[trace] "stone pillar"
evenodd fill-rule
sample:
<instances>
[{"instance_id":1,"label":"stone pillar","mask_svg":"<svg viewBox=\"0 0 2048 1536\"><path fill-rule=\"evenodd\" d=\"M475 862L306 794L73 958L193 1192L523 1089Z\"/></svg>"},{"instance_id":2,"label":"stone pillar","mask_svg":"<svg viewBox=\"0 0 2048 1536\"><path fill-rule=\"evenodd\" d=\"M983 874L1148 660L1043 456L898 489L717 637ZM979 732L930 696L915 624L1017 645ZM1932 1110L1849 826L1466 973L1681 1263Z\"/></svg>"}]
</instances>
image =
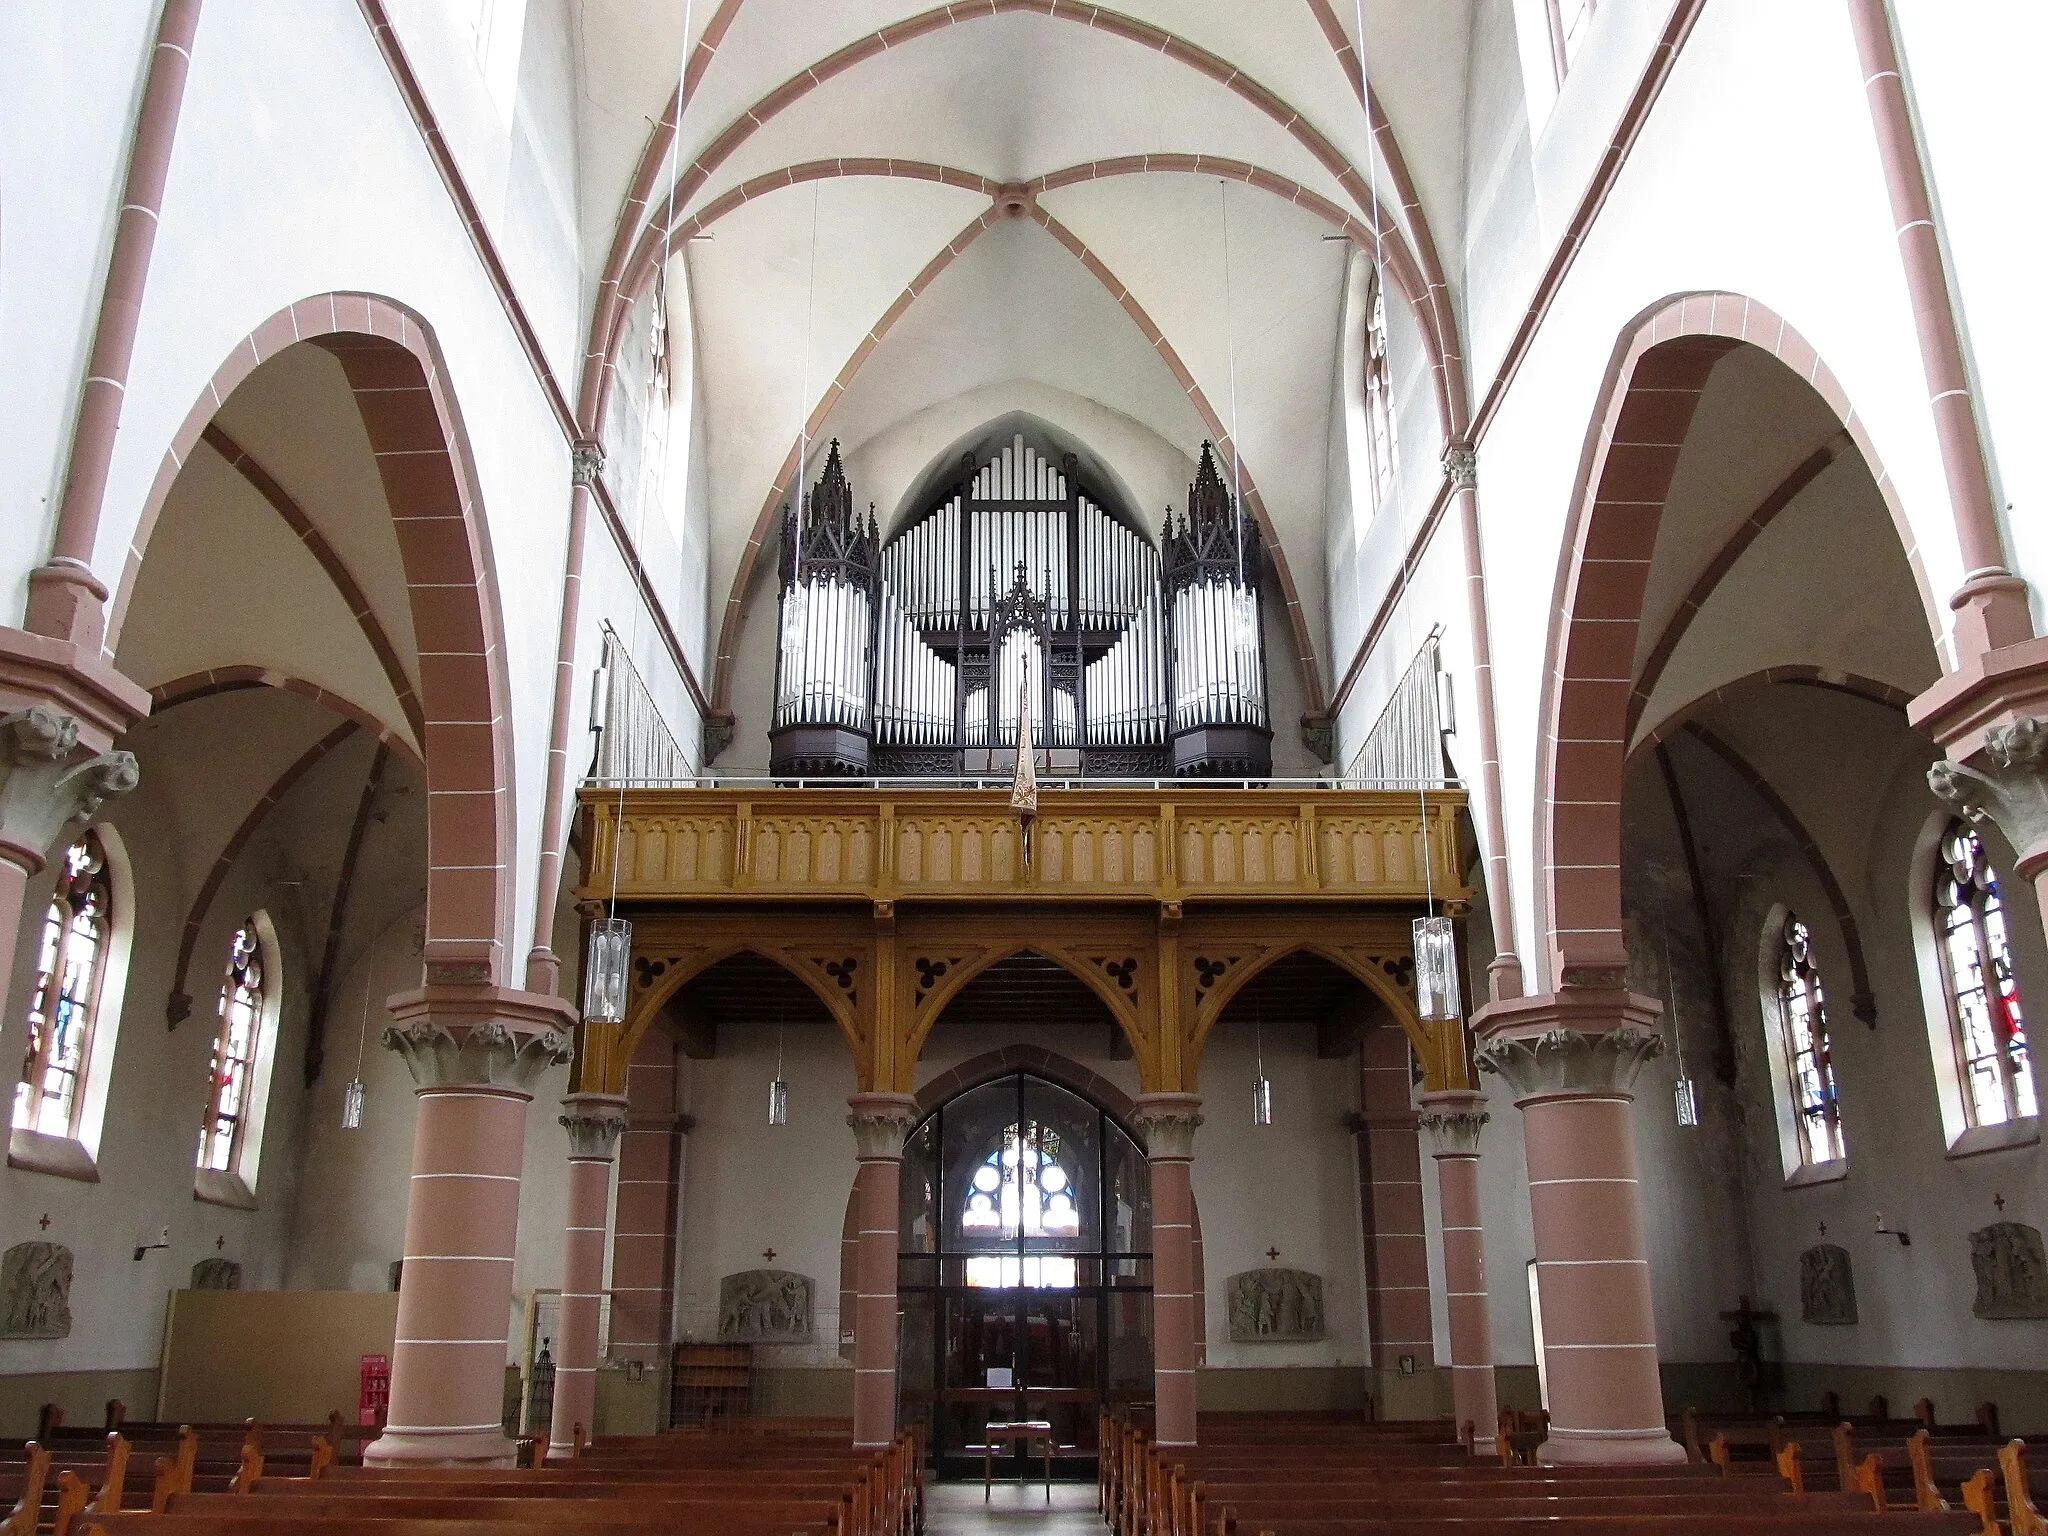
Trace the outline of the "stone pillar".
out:
<instances>
[{"instance_id":1,"label":"stone pillar","mask_svg":"<svg viewBox=\"0 0 2048 1536\"><path fill-rule=\"evenodd\" d=\"M613 1359L637 1360L659 1372L669 1360L673 1328L679 1211L686 1139L695 1121L677 1111L677 1068L674 1041L659 1023L645 1032L625 1075L628 1122L618 1146L617 1194L612 1235L610 1353ZM664 1398L656 1412L667 1412Z\"/></svg>"},{"instance_id":2,"label":"stone pillar","mask_svg":"<svg viewBox=\"0 0 2048 1536\"><path fill-rule=\"evenodd\" d=\"M854 1444L858 1447L885 1447L894 1439L896 1418L898 1317L897 1300L899 1193L903 1144L917 1117L916 1101L906 1094L862 1093L850 1097L848 1123L854 1133L858 1160L856 1191L859 1222L855 1338Z\"/></svg>"},{"instance_id":3,"label":"stone pillar","mask_svg":"<svg viewBox=\"0 0 2048 1536\"><path fill-rule=\"evenodd\" d=\"M599 1340L612 1163L616 1143L628 1120L626 1099L597 1093L573 1093L563 1100L565 1112L559 1119L570 1141L568 1207L565 1231L562 1287L555 1354L556 1374L549 1447L550 1455L572 1455L576 1425L595 1434L595 1380L599 1362Z\"/></svg>"},{"instance_id":4,"label":"stone pillar","mask_svg":"<svg viewBox=\"0 0 2048 1536\"><path fill-rule=\"evenodd\" d=\"M1972 821L1988 821L1997 826L2018 857L2014 873L2034 883L2044 924L2048 926L2048 720L2025 715L2011 723L1986 730L1979 758L1982 768L1950 760L1937 761L1928 771L1928 781L1935 795Z\"/></svg>"},{"instance_id":5,"label":"stone pillar","mask_svg":"<svg viewBox=\"0 0 2048 1536\"><path fill-rule=\"evenodd\" d=\"M1135 1121L1145 1139L1151 1174L1153 1222L1153 1301L1155 1373L1155 1443L1164 1446L1196 1444L1196 1368L1197 1352L1191 1168L1193 1136L1203 1121L1200 1096L1186 1093L1147 1093L1137 1097Z\"/></svg>"},{"instance_id":6,"label":"stone pillar","mask_svg":"<svg viewBox=\"0 0 2048 1536\"><path fill-rule=\"evenodd\" d=\"M508 1325L517 1229L525 1111L534 1081L550 1066L569 1061L572 1012L561 999L482 985L437 985L394 996L389 1005L395 1021L382 1040L405 1059L415 1079L418 1108L387 1427L364 1454L370 1465L510 1464L513 1448L502 1427Z\"/></svg>"},{"instance_id":7,"label":"stone pillar","mask_svg":"<svg viewBox=\"0 0 2048 1536\"><path fill-rule=\"evenodd\" d=\"M1523 1113L1551 1426L1540 1457L1546 1464L1676 1462L1685 1457L1666 1429L1631 1119L1632 1084L1643 1062L1663 1046L1656 1027L1660 1004L1619 990L1574 989L1492 1004L1476 1016L1482 1042L1476 1055L1480 1067L1507 1080Z\"/></svg>"},{"instance_id":8,"label":"stone pillar","mask_svg":"<svg viewBox=\"0 0 2048 1536\"><path fill-rule=\"evenodd\" d=\"M1498 1408L1478 1176L1480 1134L1488 1119L1485 1095L1464 1090L1423 1094L1419 1126L1430 1139L1438 1172L1443 1261L1448 1317L1455 1423L1473 1425L1473 1453L1491 1455Z\"/></svg>"},{"instance_id":9,"label":"stone pillar","mask_svg":"<svg viewBox=\"0 0 2048 1536\"><path fill-rule=\"evenodd\" d=\"M1430 1418L1436 1411L1429 1377L1400 1373L1403 1355L1423 1365L1434 1364L1426 1235L1417 1113L1411 1105L1410 1049L1407 1034L1396 1026L1368 1029L1361 1048L1361 1113L1346 1118L1355 1138L1364 1254L1365 1301L1372 1389L1380 1418Z\"/></svg>"}]
</instances>

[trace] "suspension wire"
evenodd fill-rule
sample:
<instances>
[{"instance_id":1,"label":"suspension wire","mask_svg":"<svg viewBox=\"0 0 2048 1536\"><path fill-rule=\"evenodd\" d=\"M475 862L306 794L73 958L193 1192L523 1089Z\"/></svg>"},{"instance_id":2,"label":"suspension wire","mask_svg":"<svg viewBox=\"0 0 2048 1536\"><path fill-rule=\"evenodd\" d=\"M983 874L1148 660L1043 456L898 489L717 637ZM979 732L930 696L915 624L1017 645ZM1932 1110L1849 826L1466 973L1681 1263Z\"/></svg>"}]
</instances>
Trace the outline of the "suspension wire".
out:
<instances>
[{"instance_id":1,"label":"suspension wire","mask_svg":"<svg viewBox=\"0 0 2048 1536\"><path fill-rule=\"evenodd\" d=\"M1219 178L1221 217L1230 425L1231 490L1233 505L1233 529L1236 541L1237 583L1241 591L1245 584L1245 546L1240 465L1235 358L1235 339L1228 203L1228 180Z\"/></svg>"},{"instance_id":2,"label":"suspension wire","mask_svg":"<svg viewBox=\"0 0 2048 1536\"><path fill-rule=\"evenodd\" d=\"M664 360L668 352L668 290L678 189L678 156L684 112L695 0L686 0L678 70L674 129L669 146L665 174L667 185L661 240L661 256L651 299L648 369L641 426L641 484L636 495L632 546L636 560L642 547L647 503L657 495L665 500L669 455L665 422L660 460L653 468L654 483L650 492L647 462L657 401L657 375L654 338L661 335ZM631 774L621 773L614 827L611 879L606 918L616 920L623 842L626 787ZM637 590L628 627L626 660L632 666L642 613L647 601L646 594ZM616 728L607 718L607 731Z\"/></svg>"}]
</instances>

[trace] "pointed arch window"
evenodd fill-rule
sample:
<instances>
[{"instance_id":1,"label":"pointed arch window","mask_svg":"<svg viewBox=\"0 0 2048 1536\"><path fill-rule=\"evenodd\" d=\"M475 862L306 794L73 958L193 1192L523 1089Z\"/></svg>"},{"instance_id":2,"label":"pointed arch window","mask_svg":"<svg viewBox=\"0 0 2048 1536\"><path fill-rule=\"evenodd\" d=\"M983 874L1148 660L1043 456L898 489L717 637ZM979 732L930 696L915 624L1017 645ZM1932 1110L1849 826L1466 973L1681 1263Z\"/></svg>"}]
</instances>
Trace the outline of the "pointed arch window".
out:
<instances>
[{"instance_id":1,"label":"pointed arch window","mask_svg":"<svg viewBox=\"0 0 2048 1536\"><path fill-rule=\"evenodd\" d=\"M227 1174L239 1174L249 1121L266 1006L266 978L262 938L253 915L234 933L219 1000L218 1025L211 1066L209 1099L200 1134L197 1165L201 1170Z\"/></svg>"},{"instance_id":2,"label":"pointed arch window","mask_svg":"<svg viewBox=\"0 0 2048 1536\"><path fill-rule=\"evenodd\" d=\"M1943 836L1932 896L1950 1024L1970 1124L1993 1125L2038 1114L2038 1101L1999 883L1976 831L1957 819Z\"/></svg>"},{"instance_id":3,"label":"pointed arch window","mask_svg":"<svg viewBox=\"0 0 2048 1536\"><path fill-rule=\"evenodd\" d=\"M1391 384L1384 285L1380 273L1375 269L1372 280L1365 344L1364 388L1368 465L1373 509L1376 513L1389 500L1396 470L1397 436Z\"/></svg>"},{"instance_id":4,"label":"pointed arch window","mask_svg":"<svg viewBox=\"0 0 2048 1536\"><path fill-rule=\"evenodd\" d=\"M1846 1157L1823 985L1813 954L1810 931L1796 915L1787 913L1777 943L1777 998L1791 1109L1798 1136L1801 1162L1809 1166L1838 1161Z\"/></svg>"},{"instance_id":5,"label":"pointed arch window","mask_svg":"<svg viewBox=\"0 0 2048 1536\"><path fill-rule=\"evenodd\" d=\"M105 850L96 834L90 830L65 851L58 882L44 917L27 1017L26 1048L14 1099L12 1128L63 1138L75 1138L86 1097L87 1077L112 931L113 897Z\"/></svg>"}]
</instances>

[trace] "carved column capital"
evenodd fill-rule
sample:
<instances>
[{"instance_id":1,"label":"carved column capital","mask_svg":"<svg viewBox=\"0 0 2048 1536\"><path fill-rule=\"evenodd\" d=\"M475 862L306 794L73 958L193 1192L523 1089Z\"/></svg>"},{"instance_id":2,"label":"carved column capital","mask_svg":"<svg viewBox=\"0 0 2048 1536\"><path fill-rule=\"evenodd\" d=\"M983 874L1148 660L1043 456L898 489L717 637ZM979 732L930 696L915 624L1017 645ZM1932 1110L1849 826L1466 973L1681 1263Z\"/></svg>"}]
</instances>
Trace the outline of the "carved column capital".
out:
<instances>
[{"instance_id":1,"label":"carved column capital","mask_svg":"<svg viewBox=\"0 0 2048 1536\"><path fill-rule=\"evenodd\" d=\"M9 850L19 862L39 868L70 822L90 820L107 798L133 790L140 778L135 756L125 751L108 751L73 762L80 740L81 722L48 705L39 703L0 716L0 847Z\"/></svg>"},{"instance_id":2,"label":"carved column capital","mask_svg":"<svg viewBox=\"0 0 2048 1536\"><path fill-rule=\"evenodd\" d=\"M480 985L426 987L392 997L388 1005L395 1022L382 1033L382 1044L402 1056L420 1089L463 1087L491 1088L526 1097L546 1069L573 1059L573 1013L562 999Z\"/></svg>"},{"instance_id":3,"label":"carved column capital","mask_svg":"<svg viewBox=\"0 0 2048 1536\"><path fill-rule=\"evenodd\" d=\"M1476 489L1477 445L1468 441L1453 441L1446 444L1442 450L1441 461L1445 474L1455 488L1461 490Z\"/></svg>"},{"instance_id":4,"label":"carved column capital","mask_svg":"<svg viewBox=\"0 0 2048 1536\"><path fill-rule=\"evenodd\" d=\"M603 443L593 440L580 440L572 446L572 483L581 486L595 485L601 477L606 455Z\"/></svg>"},{"instance_id":5,"label":"carved column capital","mask_svg":"<svg viewBox=\"0 0 2048 1536\"><path fill-rule=\"evenodd\" d=\"M1930 789L1939 798L1971 821L1989 821L1996 825L2019 856L2021 876L2031 878L2048 864L2048 721L2036 716L2026 716L1992 728L1985 733L1980 767L1948 759L1937 761L1927 770Z\"/></svg>"},{"instance_id":6,"label":"carved column capital","mask_svg":"<svg viewBox=\"0 0 2048 1536\"><path fill-rule=\"evenodd\" d=\"M862 1162L901 1159L904 1141L918 1118L916 1100L909 1095L877 1092L856 1094L850 1098L847 1122L855 1137L857 1156Z\"/></svg>"},{"instance_id":7,"label":"carved column capital","mask_svg":"<svg viewBox=\"0 0 2048 1536\"><path fill-rule=\"evenodd\" d=\"M1591 1032L1559 1027L1534 1036L1502 1036L1486 1041L1475 1054L1480 1070L1504 1077L1519 1101L1546 1096L1631 1096L1635 1079L1643 1063L1663 1050L1663 1037L1628 1024L1617 1028Z\"/></svg>"},{"instance_id":8,"label":"carved column capital","mask_svg":"<svg viewBox=\"0 0 2048 1536\"><path fill-rule=\"evenodd\" d=\"M1133 1121L1144 1136L1148 1158L1155 1160L1166 1159L1191 1160L1195 1132L1205 1121L1200 1112L1202 1101L1200 1095L1185 1093L1147 1093L1138 1095Z\"/></svg>"},{"instance_id":9,"label":"carved column capital","mask_svg":"<svg viewBox=\"0 0 2048 1536\"><path fill-rule=\"evenodd\" d=\"M1484 1094L1460 1090L1424 1094L1418 1126L1429 1137L1435 1157L1477 1157L1483 1127L1491 1120L1486 1108L1488 1101Z\"/></svg>"},{"instance_id":10,"label":"carved column capital","mask_svg":"<svg viewBox=\"0 0 2048 1536\"><path fill-rule=\"evenodd\" d=\"M571 1093L562 1100L565 1113L557 1118L569 1136L571 1160L611 1161L618 1138L628 1126L629 1103L622 1097L597 1093Z\"/></svg>"}]
</instances>

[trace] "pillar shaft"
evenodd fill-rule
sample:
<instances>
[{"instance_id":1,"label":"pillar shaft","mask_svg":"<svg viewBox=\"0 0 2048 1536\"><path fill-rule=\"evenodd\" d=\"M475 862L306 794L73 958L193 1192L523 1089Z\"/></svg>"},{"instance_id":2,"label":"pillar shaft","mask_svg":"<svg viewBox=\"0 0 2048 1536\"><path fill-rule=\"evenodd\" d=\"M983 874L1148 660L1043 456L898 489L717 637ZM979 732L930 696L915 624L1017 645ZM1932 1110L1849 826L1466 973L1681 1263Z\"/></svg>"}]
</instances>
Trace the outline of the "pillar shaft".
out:
<instances>
[{"instance_id":1,"label":"pillar shaft","mask_svg":"<svg viewBox=\"0 0 2048 1536\"><path fill-rule=\"evenodd\" d=\"M856 1447L887 1446L894 1438L896 1425L898 1316L897 1291L899 1200L902 1146L916 1115L915 1101L907 1095L868 1093L852 1097L848 1122L855 1134L859 1163L855 1185L859 1218L854 1333L855 1394L853 1436Z\"/></svg>"},{"instance_id":2,"label":"pillar shaft","mask_svg":"<svg viewBox=\"0 0 2048 1536\"><path fill-rule=\"evenodd\" d=\"M1460 1092L1425 1095L1420 1121L1432 1140L1438 1176L1443 1268L1449 1328L1454 1417L1461 1430L1470 1424L1474 1454L1491 1454L1498 1406L1479 1191L1479 1137L1487 1118L1482 1095Z\"/></svg>"},{"instance_id":3,"label":"pillar shaft","mask_svg":"<svg viewBox=\"0 0 2048 1536\"><path fill-rule=\"evenodd\" d=\"M395 1023L384 1043L404 1056L416 1079L418 1106L388 1420L384 1433L364 1453L376 1465L509 1464L513 1453L502 1423L509 1312L517 1231L525 1113L532 1083L547 1066L567 1060L566 1011L560 1000L478 986L436 986L392 998Z\"/></svg>"},{"instance_id":4,"label":"pillar shaft","mask_svg":"<svg viewBox=\"0 0 2048 1536\"><path fill-rule=\"evenodd\" d=\"M614 1148L626 1122L626 1100L598 1094L574 1094L565 1099L561 1123L570 1135L569 1183L561 1298L554 1355L556 1372L550 1432L550 1455L572 1454L576 1428L595 1434L595 1408L606 1242Z\"/></svg>"},{"instance_id":5,"label":"pillar shaft","mask_svg":"<svg viewBox=\"0 0 2048 1536\"><path fill-rule=\"evenodd\" d=\"M1155 1385L1155 1443L1165 1446L1197 1443L1196 1363L1198 1354L1191 1167L1193 1134L1202 1122L1199 1095L1162 1093L1139 1096L1136 1119L1145 1136L1151 1174Z\"/></svg>"},{"instance_id":6,"label":"pillar shaft","mask_svg":"<svg viewBox=\"0 0 2048 1536\"><path fill-rule=\"evenodd\" d=\"M1619 991L1581 990L1495 1004L1480 1012L1480 1066L1509 1080L1523 1114L1551 1429L1540 1456L1547 1463L1631 1463L1681 1461L1685 1453L1667 1434L1631 1120L1633 1081L1643 1062L1663 1045L1654 1028L1660 1005Z\"/></svg>"}]
</instances>

